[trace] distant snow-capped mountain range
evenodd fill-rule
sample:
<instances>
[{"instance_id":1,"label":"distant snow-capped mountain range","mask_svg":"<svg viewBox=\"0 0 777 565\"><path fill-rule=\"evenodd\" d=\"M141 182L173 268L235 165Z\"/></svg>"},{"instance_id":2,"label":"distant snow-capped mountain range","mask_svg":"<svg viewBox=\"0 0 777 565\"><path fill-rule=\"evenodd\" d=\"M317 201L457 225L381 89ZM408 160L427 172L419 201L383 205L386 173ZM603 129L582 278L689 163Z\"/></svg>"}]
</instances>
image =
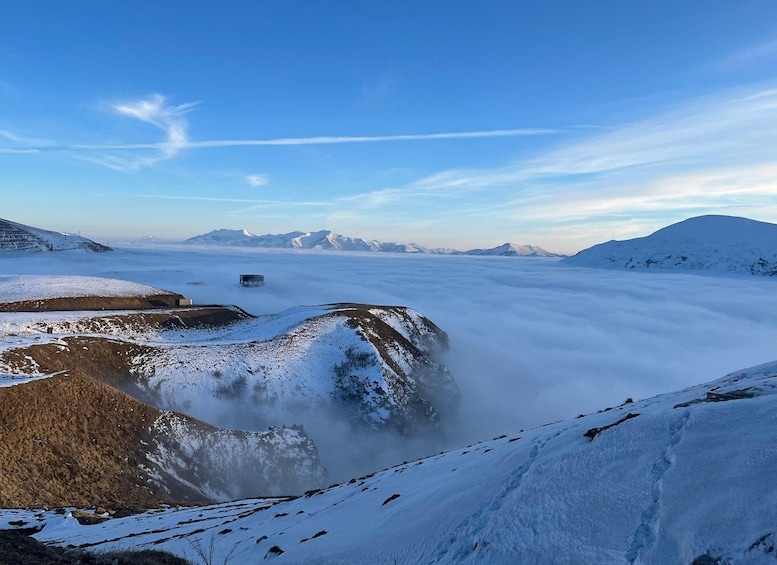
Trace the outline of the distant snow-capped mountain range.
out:
<instances>
[{"instance_id":1,"label":"distant snow-capped mountain range","mask_svg":"<svg viewBox=\"0 0 777 565\"><path fill-rule=\"evenodd\" d=\"M610 241L592 247L562 261L576 266L615 269L699 271L721 273L777 276L777 225L739 217L716 215L707 215L688 219L661 229L646 237L620 241Z\"/></svg>"},{"instance_id":2,"label":"distant snow-capped mountain range","mask_svg":"<svg viewBox=\"0 0 777 565\"><path fill-rule=\"evenodd\" d=\"M431 254L462 255L509 256L534 257L563 257L563 255L552 253L534 245L515 245L508 243L493 248L462 251L446 248L428 248L412 243L388 243L345 236L328 230L309 232L296 231L283 234L274 234L258 235L245 230L220 229L188 239L183 243L192 244L267 248L310 249L352 251Z\"/></svg>"}]
</instances>

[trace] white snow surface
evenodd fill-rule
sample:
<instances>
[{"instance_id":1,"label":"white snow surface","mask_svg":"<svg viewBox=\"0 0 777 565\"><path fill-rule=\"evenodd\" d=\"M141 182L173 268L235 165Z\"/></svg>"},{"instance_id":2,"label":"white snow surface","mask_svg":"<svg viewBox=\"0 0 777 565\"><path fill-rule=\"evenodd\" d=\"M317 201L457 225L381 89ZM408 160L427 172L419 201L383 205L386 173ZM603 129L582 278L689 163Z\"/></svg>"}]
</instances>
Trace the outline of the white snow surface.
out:
<instances>
[{"instance_id":1,"label":"white snow surface","mask_svg":"<svg viewBox=\"0 0 777 565\"><path fill-rule=\"evenodd\" d=\"M293 500L267 499L245 500L203 508L167 509L119 519L92 526L80 526L70 514L58 515L50 511L10 510L0 511L0 523L24 519L26 526L43 526L36 539L61 545L71 544L98 550L136 548L164 549L192 559L196 545L213 551L214 563L253 564L272 557L279 563L341 564L354 563L602 563L645 564L690 563L699 556L740 564L774 563L773 547L777 541L777 491L774 487L777 447L777 362L730 374L714 382L635 402L629 402L589 415L506 436L409 463Z\"/></svg>"},{"instance_id":2,"label":"white snow surface","mask_svg":"<svg viewBox=\"0 0 777 565\"><path fill-rule=\"evenodd\" d=\"M627 269L672 270L755 275L777 276L777 225L738 217L709 215L688 219L657 231L646 237L622 241L612 241L594 246L564 260L568 264L577 266L616 269Z\"/></svg>"},{"instance_id":3,"label":"white snow surface","mask_svg":"<svg viewBox=\"0 0 777 565\"><path fill-rule=\"evenodd\" d=\"M43 300L64 297L142 297L171 293L168 291L129 281L102 277L53 275L36 275L2 274L0 278L0 303Z\"/></svg>"}]
</instances>

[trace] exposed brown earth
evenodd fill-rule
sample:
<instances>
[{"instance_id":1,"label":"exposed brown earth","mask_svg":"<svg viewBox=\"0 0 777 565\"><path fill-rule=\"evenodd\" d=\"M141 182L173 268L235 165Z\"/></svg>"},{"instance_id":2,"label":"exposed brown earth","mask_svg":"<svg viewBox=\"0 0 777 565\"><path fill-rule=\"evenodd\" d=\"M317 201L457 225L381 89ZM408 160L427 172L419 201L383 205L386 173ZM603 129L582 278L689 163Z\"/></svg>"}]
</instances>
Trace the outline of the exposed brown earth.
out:
<instances>
[{"instance_id":1,"label":"exposed brown earth","mask_svg":"<svg viewBox=\"0 0 777 565\"><path fill-rule=\"evenodd\" d=\"M40 372L47 374L65 371L67 375L92 378L129 393L137 398L145 399L143 391L137 387L135 377L131 374L129 358L147 353L151 348L122 341L97 337L72 337L61 340L68 345L53 343L33 345L26 348L9 350L3 353L0 359L12 370L19 373L35 373L33 364L37 364Z\"/></svg>"},{"instance_id":2,"label":"exposed brown earth","mask_svg":"<svg viewBox=\"0 0 777 565\"><path fill-rule=\"evenodd\" d=\"M160 488L153 488L138 466L146 461L141 441L148 441L149 427L159 415L160 411L108 386L84 377L74 376L57 376L22 385L0 388L0 429L2 433L0 444L0 507L81 506L100 505L115 508L131 507L145 508L176 500Z\"/></svg>"},{"instance_id":3,"label":"exposed brown earth","mask_svg":"<svg viewBox=\"0 0 777 565\"><path fill-rule=\"evenodd\" d=\"M157 295L130 297L103 297L97 296L69 297L0 303L0 312L29 312L52 311L117 310L141 310L157 308L168 308L176 306L176 300L184 298L181 294L170 293Z\"/></svg>"},{"instance_id":4,"label":"exposed brown earth","mask_svg":"<svg viewBox=\"0 0 777 565\"><path fill-rule=\"evenodd\" d=\"M200 503L213 501L204 492L218 492L249 496L304 491L298 480L310 480L322 473L314 446L300 428L274 429L267 432L245 432L220 429L183 415L164 412L154 407L153 392L138 388L136 376L132 374L133 360L148 354L153 348L116 339L88 336L77 336L2 352L2 361L9 371L22 374L60 374L16 386L0 388L0 507L79 506L100 506L122 511L155 507L165 503ZM223 326L251 316L237 308L203 307L162 312L141 312L58 322L58 333L68 333L69 329L87 333L100 333L106 329L146 332L163 329L185 329ZM220 447L228 444L239 461L225 459Z\"/></svg>"},{"instance_id":5,"label":"exposed brown earth","mask_svg":"<svg viewBox=\"0 0 777 565\"><path fill-rule=\"evenodd\" d=\"M56 506L99 507L124 512L155 507L165 503L184 504L214 502L206 492L232 493L239 498L272 494L302 492L305 480L323 479L314 446L299 428L272 429L266 432L248 432L220 429L183 415L161 411L90 377L59 375L15 386L0 388L0 507L35 507ZM235 459L223 455L220 448L229 445Z\"/></svg>"},{"instance_id":6,"label":"exposed brown earth","mask_svg":"<svg viewBox=\"0 0 777 565\"><path fill-rule=\"evenodd\" d=\"M158 352L158 346L125 341L129 336L164 331L222 327L252 316L235 307L199 307L112 313L35 322L41 331L51 327L54 334L69 335L1 352L0 361L9 372L20 374L53 374L57 375L0 390L0 507L55 506L100 506L113 509L154 507L164 503L207 502L214 496L238 498L297 493L306 481L324 479L315 447L300 428L271 429L267 432L239 432L215 428L189 417L160 412L159 390L148 386L140 371ZM373 344L390 368L384 374L397 405L389 426L407 434L423 433L420 428L439 424L435 405L455 404L459 395L446 369L426 355L448 346L445 333L425 318L412 318L407 309L338 303L327 316L347 316L347 324ZM355 351L346 351L337 387L345 403L359 409L367 382L357 376L362 363L376 363ZM377 308L387 314L386 320L369 310ZM260 481L263 491L248 491Z\"/></svg>"}]
</instances>

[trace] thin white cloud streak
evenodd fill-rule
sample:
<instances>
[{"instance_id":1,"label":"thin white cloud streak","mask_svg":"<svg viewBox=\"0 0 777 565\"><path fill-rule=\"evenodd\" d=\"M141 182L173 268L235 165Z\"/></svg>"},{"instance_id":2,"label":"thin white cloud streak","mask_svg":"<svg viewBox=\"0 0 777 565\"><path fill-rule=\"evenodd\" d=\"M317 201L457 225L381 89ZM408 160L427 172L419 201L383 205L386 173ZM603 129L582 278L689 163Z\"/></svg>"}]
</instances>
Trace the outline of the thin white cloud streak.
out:
<instances>
[{"instance_id":1,"label":"thin white cloud streak","mask_svg":"<svg viewBox=\"0 0 777 565\"><path fill-rule=\"evenodd\" d=\"M0 130L0 136L12 141L16 141L18 142L23 141L22 138L15 134L6 130Z\"/></svg>"},{"instance_id":2,"label":"thin white cloud streak","mask_svg":"<svg viewBox=\"0 0 777 565\"><path fill-rule=\"evenodd\" d=\"M37 149L20 149L4 148L0 148L0 154L36 154L42 152Z\"/></svg>"},{"instance_id":3,"label":"thin white cloud streak","mask_svg":"<svg viewBox=\"0 0 777 565\"><path fill-rule=\"evenodd\" d=\"M25 137L8 130L0 130L0 137L16 143L25 145L25 147L0 148L0 152L7 153L37 153L41 150L38 146L50 146L54 143L48 140Z\"/></svg>"},{"instance_id":4,"label":"thin white cloud streak","mask_svg":"<svg viewBox=\"0 0 777 565\"><path fill-rule=\"evenodd\" d=\"M188 103L176 106L168 105L165 97L155 93L150 98L115 105L114 109L118 114L128 116L153 125L165 132L167 138L165 142L157 144L155 148L160 149L166 158L172 157L182 148L187 146L188 142L187 129L188 123L184 116L190 109L197 105L197 103Z\"/></svg>"},{"instance_id":5,"label":"thin white cloud streak","mask_svg":"<svg viewBox=\"0 0 777 565\"><path fill-rule=\"evenodd\" d=\"M328 136L293 138L225 140L189 141L181 144L179 148L195 149L233 147L315 145L361 143L372 143L398 141L488 138L545 135L559 133L558 129L518 129L492 130L465 132L452 132L425 134L416 134L373 136ZM86 145L82 144L69 146L73 149L86 150L128 150L161 149L167 148L167 143L139 143L141 144Z\"/></svg>"}]
</instances>

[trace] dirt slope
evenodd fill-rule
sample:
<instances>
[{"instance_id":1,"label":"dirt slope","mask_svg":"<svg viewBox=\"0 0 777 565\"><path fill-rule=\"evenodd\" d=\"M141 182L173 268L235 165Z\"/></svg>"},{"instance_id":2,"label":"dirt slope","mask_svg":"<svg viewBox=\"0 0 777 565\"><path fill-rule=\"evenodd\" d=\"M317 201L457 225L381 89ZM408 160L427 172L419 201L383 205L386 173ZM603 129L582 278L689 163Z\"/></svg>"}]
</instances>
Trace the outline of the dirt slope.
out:
<instances>
[{"instance_id":1,"label":"dirt slope","mask_svg":"<svg viewBox=\"0 0 777 565\"><path fill-rule=\"evenodd\" d=\"M105 385L84 377L58 376L18 386L0 388L0 429L2 433L0 444L0 507L72 505L77 506L101 505L115 507L133 506L150 507L175 499L159 487L153 488L138 467L145 459L141 441L148 439L149 426L159 415L159 411Z\"/></svg>"}]
</instances>

